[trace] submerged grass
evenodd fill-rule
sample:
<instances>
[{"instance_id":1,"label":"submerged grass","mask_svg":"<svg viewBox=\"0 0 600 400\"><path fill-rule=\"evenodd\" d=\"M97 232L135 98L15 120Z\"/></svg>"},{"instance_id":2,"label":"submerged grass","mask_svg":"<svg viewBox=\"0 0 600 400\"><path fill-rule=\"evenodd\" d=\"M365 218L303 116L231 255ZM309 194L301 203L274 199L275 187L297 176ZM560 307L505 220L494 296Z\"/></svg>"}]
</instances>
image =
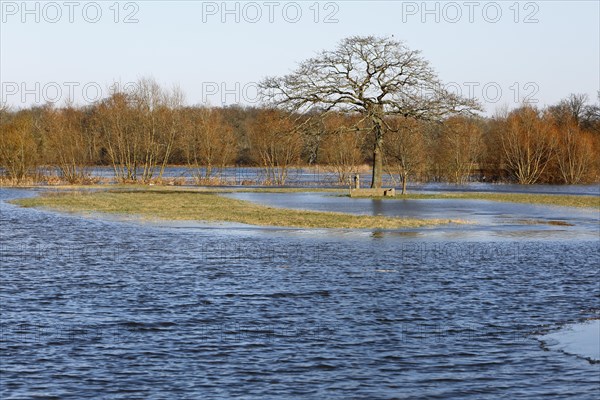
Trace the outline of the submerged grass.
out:
<instances>
[{"instance_id":1,"label":"submerged grass","mask_svg":"<svg viewBox=\"0 0 600 400\"><path fill-rule=\"evenodd\" d=\"M454 193L428 194L416 194L396 195L394 199L409 199L413 200L424 199L454 199L477 200L534 204L561 206L600 209L600 196L576 195L561 195L539 194L513 193L497 193L475 192L458 192Z\"/></svg>"},{"instance_id":2,"label":"submerged grass","mask_svg":"<svg viewBox=\"0 0 600 400\"><path fill-rule=\"evenodd\" d=\"M14 200L13 203L26 207L40 207L73 212L91 212L114 213L139 216L149 218L172 220L193 220L209 222L231 222L265 226L279 226L303 228L341 228L364 229L390 229L413 228L431 225L451 223L463 223L463 221L443 219L428 219L400 218L377 216L366 216L340 213L309 211L276 208L259 205L246 201L222 197L215 193L165 190L111 190L83 192L79 191L57 192L49 192L37 197Z\"/></svg>"},{"instance_id":3,"label":"submerged grass","mask_svg":"<svg viewBox=\"0 0 600 400\"><path fill-rule=\"evenodd\" d=\"M446 192L444 193L409 193L405 195L398 194L393 198L386 197L381 199L417 200L428 199L452 199L479 200L560 206L600 209L600 196L579 195L512 193L482 192ZM111 184L109 185L72 185L44 187L46 189L62 191L66 190L97 191L122 191L151 192L167 192L180 193L184 192L213 194L220 193L247 192L281 193L324 192L348 196L348 188L335 188L301 187L297 188L277 187L205 187L175 186L153 186L137 184Z\"/></svg>"}]
</instances>

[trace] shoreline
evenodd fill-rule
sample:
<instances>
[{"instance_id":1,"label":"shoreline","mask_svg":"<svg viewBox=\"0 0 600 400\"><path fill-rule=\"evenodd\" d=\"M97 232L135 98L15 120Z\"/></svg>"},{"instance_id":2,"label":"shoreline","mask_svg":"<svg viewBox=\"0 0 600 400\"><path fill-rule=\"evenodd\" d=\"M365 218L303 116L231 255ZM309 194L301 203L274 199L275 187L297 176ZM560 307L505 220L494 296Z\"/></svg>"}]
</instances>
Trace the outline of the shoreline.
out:
<instances>
[{"instance_id":1,"label":"shoreline","mask_svg":"<svg viewBox=\"0 0 600 400\"><path fill-rule=\"evenodd\" d=\"M448 219L427 219L358 215L334 212L325 212L277 208L260 205L247 201L232 199L220 196L218 192L202 191L126 190L89 192L75 191L47 192L35 197L11 200L9 203L28 208L41 208L57 211L81 213L90 212L125 215L143 218L175 221L180 220L191 221L238 223L259 226L302 228L365 229L395 229L418 228L450 224L463 224L467 221Z\"/></svg>"},{"instance_id":2,"label":"shoreline","mask_svg":"<svg viewBox=\"0 0 600 400\"><path fill-rule=\"evenodd\" d=\"M409 200L475 200L553 206L583 208L600 210L600 195L571 194L522 193L508 192L462 191L441 191L426 193L413 191L404 195L398 194L394 197L357 197L357 199L368 199L388 201ZM187 193L228 193L243 192L270 193L330 193L345 197L349 196L347 188L288 187L203 186L174 186L127 184L111 184L109 185L69 185L8 187L0 186L0 188L11 189L27 189L42 190L52 193L84 191L107 192L115 191L158 192Z\"/></svg>"},{"instance_id":3,"label":"shoreline","mask_svg":"<svg viewBox=\"0 0 600 400\"><path fill-rule=\"evenodd\" d=\"M250 189L215 188L145 187L129 185L124 187L89 187L85 190L70 188L57 188L39 191L37 196L14 199L8 202L23 207L38 208L61 212L110 214L146 220L179 221L190 221L206 223L236 223L255 226L271 227L331 229L376 229L389 230L423 228L445 225L459 225L473 223L462 219L376 216L336 212L272 207L244 200L230 198L222 194L241 192L280 193L322 192L341 197L349 197L344 189L326 191L317 189L312 190L271 188ZM600 211L600 197L592 196L497 194L474 192L469 193L411 194L397 196L393 198L372 198L373 201L465 200L536 204L544 206L572 207L578 209L588 209L594 212Z\"/></svg>"}]
</instances>

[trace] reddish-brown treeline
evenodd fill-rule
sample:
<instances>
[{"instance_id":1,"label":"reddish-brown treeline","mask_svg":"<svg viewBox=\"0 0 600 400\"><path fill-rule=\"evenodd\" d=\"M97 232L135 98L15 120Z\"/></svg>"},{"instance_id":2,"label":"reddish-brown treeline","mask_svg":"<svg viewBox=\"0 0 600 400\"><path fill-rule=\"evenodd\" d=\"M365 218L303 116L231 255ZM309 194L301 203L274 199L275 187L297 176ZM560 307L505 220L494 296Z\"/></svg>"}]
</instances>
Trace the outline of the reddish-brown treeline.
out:
<instances>
[{"instance_id":1,"label":"reddish-brown treeline","mask_svg":"<svg viewBox=\"0 0 600 400\"><path fill-rule=\"evenodd\" d=\"M0 162L4 179L16 182L36 178L41 166L55 168L62 180L72 183L87 182L91 166L111 165L118 180L146 182L162 177L165 167L170 164L189 165L199 182L218 179L223 167L234 165L254 165L264 169L265 184L285 184L289 167L318 164L336 173L340 184L348 184L352 176L366 163L373 145L371 133L358 116L335 114L294 115L278 110L234 106L217 108L183 106L181 92L165 90L152 81L142 81L138 92L132 94L117 93L95 105L84 107L39 107L16 111L0 109ZM582 96L572 96L557 105L543 109L525 106L492 118L468 117L453 117L441 122L426 122L394 117L385 122L386 135L384 143L385 169L404 189L409 180L463 183L472 180L517 182L522 184L545 183L584 183L600 181L600 115L598 106L586 104Z\"/></svg>"}]
</instances>

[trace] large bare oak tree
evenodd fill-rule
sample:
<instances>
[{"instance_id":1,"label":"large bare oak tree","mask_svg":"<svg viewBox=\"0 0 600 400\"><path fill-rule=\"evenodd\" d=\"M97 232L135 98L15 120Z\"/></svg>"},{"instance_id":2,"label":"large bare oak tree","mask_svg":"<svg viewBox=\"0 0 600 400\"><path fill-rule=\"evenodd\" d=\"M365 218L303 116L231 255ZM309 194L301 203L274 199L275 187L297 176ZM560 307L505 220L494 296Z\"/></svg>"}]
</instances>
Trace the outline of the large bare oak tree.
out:
<instances>
[{"instance_id":1,"label":"large bare oak tree","mask_svg":"<svg viewBox=\"0 0 600 400\"><path fill-rule=\"evenodd\" d=\"M418 119L438 119L455 113L470 112L479 108L476 101L463 98L445 90L431 66L417 51L409 49L403 43L392 38L367 36L367 37L354 36L342 40L334 50L321 52L315 57L302 62L294 72L282 77L268 77L260 84L265 101L273 105L301 113L316 108L326 111L334 111L360 114L369 127L373 142L373 165L372 188L380 188L382 184L383 143L388 116L397 115Z\"/></svg>"}]
</instances>

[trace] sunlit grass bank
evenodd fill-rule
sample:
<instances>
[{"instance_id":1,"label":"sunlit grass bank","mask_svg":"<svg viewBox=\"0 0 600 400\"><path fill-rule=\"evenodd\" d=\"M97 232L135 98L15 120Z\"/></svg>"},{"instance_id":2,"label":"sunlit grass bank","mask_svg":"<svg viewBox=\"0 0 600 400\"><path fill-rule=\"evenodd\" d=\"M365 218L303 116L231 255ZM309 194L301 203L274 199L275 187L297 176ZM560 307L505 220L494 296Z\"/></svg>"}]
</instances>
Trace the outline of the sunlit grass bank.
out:
<instances>
[{"instance_id":1,"label":"sunlit grass bank","mask_svg":"<svg viewBox=\"0 0 600 400\"><path fill-rule=\"evenodd\" d=\"M41 207L70 212L96 212L135 215L146 218L172 220L190 220L212 222L230 222L266 226L279 226L305 228L391 229L410 228L441 224L463 222L458 220L400 218L377 216L362 216L349 214L285 209L268 207L241 200L226 198L214 193L164 190L124 190L114 191L81 191L50 192L34 198L18 199L13 203L26 207Z\"/></svg>"}]
</instances>

